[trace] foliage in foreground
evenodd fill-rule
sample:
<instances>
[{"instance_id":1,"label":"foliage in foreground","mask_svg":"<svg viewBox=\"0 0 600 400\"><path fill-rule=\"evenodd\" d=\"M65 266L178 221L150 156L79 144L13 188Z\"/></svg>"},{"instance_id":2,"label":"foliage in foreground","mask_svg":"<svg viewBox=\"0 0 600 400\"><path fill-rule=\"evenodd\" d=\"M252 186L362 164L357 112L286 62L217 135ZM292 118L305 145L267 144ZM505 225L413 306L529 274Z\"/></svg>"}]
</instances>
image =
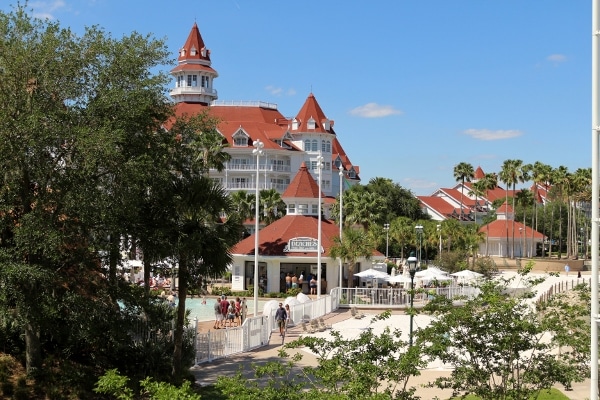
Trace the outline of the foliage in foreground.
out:
<instances>
[{"instance_id":1,"label":"foliage in foreground","mask_svg":"<svg viewBox=\"0 0 600 400\"><path fill-rule=\"evenodd\" d=\"M262 366L253 366L257 380L246 380L240 372L235 377L219 377L216 387L228 398L233 399L332 399L396 399L411 400L420 398L415 395L416 388L408 386L410 377L419 375L419 369L425 366L416 347L409 348L406 342L399 340L400 330L387 328L379 335L374 334L372 328L368 328L355 338L344 339L339 332L331 331L332 340L315 337L304 337L285 345L279 355L288 360L284 362L269 362ZM316 355L318 363L316 367L299 367L295 364L303 358L300 353L290 356L288 350L305 347ZM390 314L388 310L372 320L388 318Z\"/></svg>"},{"instance_id":2,"label":"foliage in foreground","mask_svg":"<svg viewBox=\"0 0 600 400\"><path fill-rule=\"evenodd\" d=\"M446 298L438 297L426 306L425 311L437 317L431 324L418 332L418 343L430 359L438 359L454 368L450 376L437 379L433 384L439 387L452 388L455 395L472 393L483 399L509 398L516 400L526 400L559 382L568 388L573 381L582 381L587 374L589 349L583 344L587 339L583 327L589 314L589 303L572 304L557 299L551 302L546 312L539 312L531 302L532 292L526 291L519 294L509 293L507 281L487 281L479 286L480 292L478 296L464 301L463 306L455 307ZM575 330L582 335L576 340L571 333Z\"/></svg>"},{"instance_id":3,"label":"foliage in foreground","mask_svg":"<svg viewBox=\"0 0 600 400\"><path fill-rule=\"evenodd\" d=\"M138 397L135 395L132 389L127 386L129 379L119 374L116 369L107 371L99 380L94 390L97 393L109 395L119 400L132 400L138 398L142 398L152 400L200 400L201 396L195 393L191 388L190 382L186 381L179 387L163 382L158 382L154 381L149 377L140 382L141 389Z\"/></svg>"}]
</instances>

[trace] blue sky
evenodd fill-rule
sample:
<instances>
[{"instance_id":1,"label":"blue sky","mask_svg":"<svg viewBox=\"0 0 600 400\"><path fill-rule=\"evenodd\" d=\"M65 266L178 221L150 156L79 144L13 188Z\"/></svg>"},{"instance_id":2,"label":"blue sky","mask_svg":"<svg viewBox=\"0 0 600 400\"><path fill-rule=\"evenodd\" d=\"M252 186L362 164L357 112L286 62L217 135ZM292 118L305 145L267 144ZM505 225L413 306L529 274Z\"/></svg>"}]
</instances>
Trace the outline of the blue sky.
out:
<instances>
[{"instance_id":1,"label":"blue sky","mask_svg":"<svg viewBox=\"0 0 600 400\"><path fill-rule=\"evenodd\" d=\"M354 165L359 165L363 184L375 177L386 177L419 195L431 194L436 188L454 185L453 166L465 161L488 172L498 172L505 159L520 159L529 164L539 160L554 167L564 164L570 171L591 167L591 2L582 0L455 0L305 1L239 0L199 1L58 0L28 2L38 16L51 18L81 34L85 26L98 25L117 38L133 31L166 39L174 61L177 49L183 44L194 22L198 25L219 76L214 84L221 100L259 100L276 103L284 116L294 116L312 91L328 118L335 120L334 128ZM0 10L9 11L10 5L1 5Z\"/></svg>"}]
</instances>

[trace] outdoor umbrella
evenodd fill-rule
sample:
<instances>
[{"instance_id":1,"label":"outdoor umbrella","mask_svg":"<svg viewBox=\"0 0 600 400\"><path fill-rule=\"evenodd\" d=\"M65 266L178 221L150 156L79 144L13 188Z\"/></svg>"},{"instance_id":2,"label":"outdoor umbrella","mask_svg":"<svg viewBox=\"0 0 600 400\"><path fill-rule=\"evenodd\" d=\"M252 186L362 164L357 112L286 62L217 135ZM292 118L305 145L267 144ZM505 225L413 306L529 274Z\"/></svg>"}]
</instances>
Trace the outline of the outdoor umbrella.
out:
<instances>
[{"instance_id":1,"label":"outdoor umbrella","mask_svg":"<svg viewBox=\"0 0 600 400\"><path fill-rule=\"evenodd\" d=\"M450 274L452 276L459 278L459 281L466 282L468 282L483 277L483 274L473 271L466 269L468 270L462 270L458 272Z\"/></svg>"},{"instance_id":2,"label":"outdoor umbrella","mask_svg":"<svg viewBox=\"0 0 600 400\"><path fill-rule=\"evenodd\" d=\"M357 276L361 278L370 279L384 279L390 276L385 272L381 271L372 269L367 269L369 270L362 271L358 273L355 273L354 276Z\"/></svg>"},{"instance_id":3,"label":"outdoor umbrella","mask_svg":"<svg viewBox=\"0 0 600 400\"><path fill-rule=\"evenodd\" d=\"M396 275L385 279L390 283L409 283L411 282L411 278L409 276L403 275Z\"/></svg>"}]
</instances>

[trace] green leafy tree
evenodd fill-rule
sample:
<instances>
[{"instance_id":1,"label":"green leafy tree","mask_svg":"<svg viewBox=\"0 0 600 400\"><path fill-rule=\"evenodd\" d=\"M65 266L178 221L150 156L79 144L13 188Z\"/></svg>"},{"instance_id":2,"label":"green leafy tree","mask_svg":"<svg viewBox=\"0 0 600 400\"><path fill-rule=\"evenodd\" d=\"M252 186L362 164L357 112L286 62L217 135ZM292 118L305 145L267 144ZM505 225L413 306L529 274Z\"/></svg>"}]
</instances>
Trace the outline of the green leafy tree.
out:
<instances>
[{"instance_id":1,"label":"green leafy tree","mask_svg":"<svg viewBox=\"0 0 600 400\"><path fill-rule=\"evenodd\" d=\"M286 212L286 204L282 199L280 193L273 189L266 190L260 190L260 219L267 225L268 225L284 216Z\"/></svg>"},{"instance_id":2,"label":"green leafy tree","mask_svg":"<svg viewBox=\"0 0 600 400\"><path fill-rule=\"evenodd\" d=\"M369 192L364 186L356 185L344 193L344 210L343 210L345 226L361 225L365 230L369 229L370 224L382 224L382 220L385 210L385 203L383 199L374 193Z\"/></svg>"},{"instance_id":3,"label":"green leafy tree","mask_svg":"<svg viewBox=\"0 0 600 400\"><path fill-rule=\"evenodd\" d=\"M454 307L446 297L438 297L425 307L425 311L436 314L435 320L417 333L418 343L424 346L424 353L433 359L438 359L454 368L450 376L437 379L435 384L441 387L450 387L458 394L473 394L483 399L509 398L526 400L557 383L563 383L575 379L583 379L583 375L576 375L574 371L582 360L579 354L565 353L563 357L556 357L556 351L563 343L564 335L568 329L564 325L580 327L585 318L584 314L568 312L571 322L548 313L544 315L533 308L528 300L533 296L531 292L509 295L507 281L487 281L479 286L480 292L475 298L465 300L462 307Z\"/></svg>"},{"instance_id":4,"label":"green leafy tree","mask_svg":"<svg viewBox=\"0 0 600 400\"><path fill-rule=\"evenodd\" d=\"M401 331L387 327L382 334L376 335L370 327L361 332L359 336L348 339L343 338L339 332L332 331L332 339L305 337L285 345L279 355L288 362L270 362L263 366L255 367L255 378L268 378L266 382L256 380L248 381L240 375L233 377L220 377L216 386L230 399L336 399L340 400L361 399L399 399L408 400L419 399L415 394L416 388L409 386L410 378L420 374L419 369L425 367L417 347L409 348L406 342L399 339ZM300 371L293 368L302 357L299 352L290 358L289 350L305 347L316 355L318 366L303 367ZM389 310L372 320L383 319L389 317Z\"/></svg>"},{"instance_id":5,"label":"green leafy tree","mask_svg":"<svg viewBox=\"0 0 600 400\"><path fill-rule=\"evenodd\" d=\"M348 287L353 287L353 277L356 264L360 258L370 259L375 248L373 239L363 228L347 228L343 230L342 240L337 236L333 238L333 244L330 249L330 256L333 258L339 258L348 264L349 275L348 280Z\"/></svg>"}]
</instances>

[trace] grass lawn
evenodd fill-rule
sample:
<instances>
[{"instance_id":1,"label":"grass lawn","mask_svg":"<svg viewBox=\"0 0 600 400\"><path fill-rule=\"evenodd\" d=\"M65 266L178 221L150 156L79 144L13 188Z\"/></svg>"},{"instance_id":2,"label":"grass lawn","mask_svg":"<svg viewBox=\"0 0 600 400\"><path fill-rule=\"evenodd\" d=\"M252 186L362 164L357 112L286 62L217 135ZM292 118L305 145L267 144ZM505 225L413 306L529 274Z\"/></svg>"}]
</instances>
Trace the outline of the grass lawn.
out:
<instances>
[{"instance_id":1,"label":"grass lawn","mask_svg":"<svg viewBox=\"0 0 600 400\"><path fill-rule=\"evenodd\" d=\"M530 398L537 400L569 400L569 397L565 396L561 391L554 388L550 389L552 390L547 391L543 390L537 398ZM473 395L469 395L464 398L464 400L480 400L480 398ZM457 400L462 399L461 397L456 397L451 400Z\"/></svg>"}]
</instances>

